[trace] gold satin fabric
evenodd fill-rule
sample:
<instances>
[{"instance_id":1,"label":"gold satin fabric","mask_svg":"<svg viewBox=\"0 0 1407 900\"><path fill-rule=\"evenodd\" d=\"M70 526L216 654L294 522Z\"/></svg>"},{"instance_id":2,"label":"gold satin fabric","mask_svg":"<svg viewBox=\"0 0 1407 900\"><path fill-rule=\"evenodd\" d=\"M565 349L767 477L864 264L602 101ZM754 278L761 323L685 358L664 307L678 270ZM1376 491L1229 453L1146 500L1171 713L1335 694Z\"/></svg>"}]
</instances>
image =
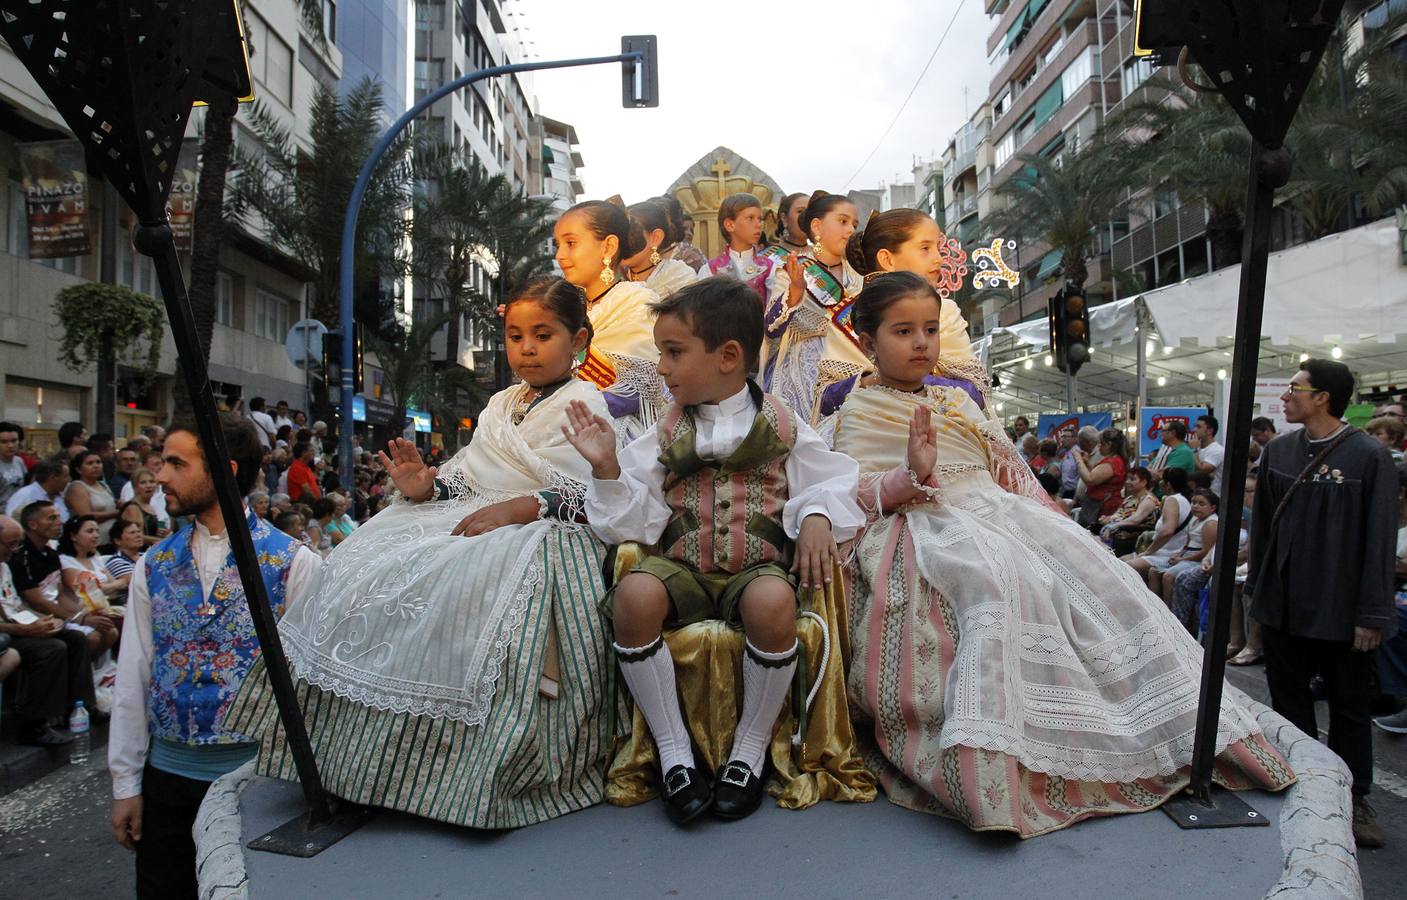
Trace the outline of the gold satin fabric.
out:
<instances>
[{"instance_id":1,"label":"gold satin fabric","mask_svg":"<svg viewBox=\"0 0 1407 900\"><path fill-rule=\"evenodd\" d=\"M775 728L769 753L773 768L767 790L782 808L803 809L821 801L870 802L876 798L876 781L862 761L851 722L845 690L845 671L849 656L849 639L842 574L838 565L830 586L801 607L820 614L830 626L831 649L822 683L807 717L802 744L793 751L791 738L796 729L795 691L809 692L821 661L823 646L820 624L808 617L798 617L797 627L805 662L804 686L795 685ZM715 773L726 762L742 707L742 662L744 633L714 619L665 633L665 638L674 661L683 714L700 755L699 762ZM607 773L606 800L616 806L634 806L656 797L660 777L655 746L641 712L634 708L628 734L617 737L615 754ZM643 553L639 545L627 544L618 548L614 572L616 581L630 570ZM621 699L628 699L628 690L620 683Z\"/></svg>"}]
</instances>

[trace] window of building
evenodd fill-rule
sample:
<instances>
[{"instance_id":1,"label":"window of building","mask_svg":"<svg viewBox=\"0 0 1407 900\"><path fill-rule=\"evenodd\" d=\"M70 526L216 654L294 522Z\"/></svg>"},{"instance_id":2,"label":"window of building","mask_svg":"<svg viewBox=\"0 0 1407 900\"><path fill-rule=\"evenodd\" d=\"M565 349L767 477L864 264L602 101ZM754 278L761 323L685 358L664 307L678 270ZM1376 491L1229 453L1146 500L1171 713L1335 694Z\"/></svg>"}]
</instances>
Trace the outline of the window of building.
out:
<instances>
[{"instance_id":1,"label":"window of building","mask_svg":"<svg viewBox=\"0 0 1407 900\"><path fill-rule=\"evenodd\" d=\"M1097 48L1091 47L1079 55L1062 73L1061 78L1062 89L1065 97L1071 97L1092 78L1098 74L1098 65Z\"/></svg>"},{"instance_id":2,"label":"window of building","mask_svg":"<svg viewBox=\"0 0 1407 900\"><path fill-rule=\"evenodd\" d=\"M1129 97L1148 78L1153 74L1155 67L1147 57L1137 57L1125 65L1121 73L1121 82L1123 97Z\"/></svg>"},{"instance_id":3,"label":"window of building","mask_svg":"<svg viewBox=\"0 0 1407 900\"><path fill-rule=\"evenodd\" d=\"M1152 200L1153 220L1160 219L1177 211L1179 204L1175 193L1170 187L1162 186L1153 194Z\"/></svg>"},{"instance_id":4,"label":"window of building","mask_svg":"<svg viewBox=\"0 0 1407 900\"><path fill-rule=\"evenodd\" d=\"M250 52L250 68L253 76L269 94L286 106L291 106L294 53L292 47L282 40L259 15L251 10L246 10L245 17L246 31Z\"/></svg>"},{"instance_id":5,"label":"window of building","mask_svg":"<svg viewBox=\"0 0 1407 900\"><path fill-rule=\"evenodd\" d=\"M1015 135L1014 130L1007 133L1003 139L999 141L994 150L994 168L998 169L1004 165L1012 156L1015 150Z\"/></svg>"},{"instance_id":6,"label":"window of building","mask_svg":"<svg viewBox=\"0 0 1407 900\"><path fill-rule=\"evenodd\" d=\"M415 89L417 93L422 95L444 84L444 60L440 58L432 58L430 59L416 59L415 64Z\"/></svg>"},{"instance_id":7,"label":"window of building","mask_svg":"<svg viewBox=\"0 0 1407 900\"><path fill-rule=\"evenodd\" d=\"M998 119L1009 110L1011 101L1011 95L1010 91L1005 91L998 97L993 106L993 117L994 121Z\"/></svg>"},{"instance_id":8,"label":"window of building","mask_svg":"<svg viewBox=\"0 0 1407 900\"><path fill-rule=\"evenodd\" d=\"M255 335L282 343L285 339L288 331L292 324L292 311L295 302L263 288L257 288L255 294Z\"/></svg>"},{"instance_id":9,"label":"window of building","mask_svg":"<svg viewBox=\"0 0 1407 900\"><path fill-rule=\"evenodd\" d=\"M322 0L321 5L322 30L323 36L327 41L335 43L337 35L337 13L336 0Z\"/></svg>"},{"instance_id":10,"label":"window of building","mask_svg":"<svg viewBox=\"0 0 1407 900\"><path fill-rule=\"evenodd\" d=\"M27 429L47 426L53 428L66 421L74 421L83 419L82 391L46 385L29 384L17 381L11 375L5 386L5 417Z\"/></svg>"},{"instance_id":11,"label":"window of building","mask_svg":"<svg viewBox=\"0 0 1407 900\"><path fill-rule=\"evenodd\" d=\"M433 28L444 28L446 24L446 3L442 0L415 0L416 28L428 29Z\"/></svg>"},{"instance_id":12,"label":"window of building","mask_svg":"<svg viewBox=\"0 0 1407 900\"><path fill-rule=\"evenodd\" d=\"M1037 100L1033 107L1034 119L1034 129L1038 129L1058 111L1064 100L1063 85L1058 82L1051 85Z\"/></svg>"},{"instance_id":13,"label":"window of building","mask_svg":"<svg viewBox=\"0 0 1407 900\"><path fill-rule=\"evenodd\" d=\"M1157 260L1157 287L1174 284L1182 280L1182 272L1178 248L1174 247L1158 255Z\"/></svg>"},{"instance_id":14,"label":"window of building","mask_svg":"<svg viewBox=\"0 0 1407 900\"><path fill-rule=\"evenodd\" d=\"M215 323L234 328L234 312L235 302L233 277L227 272L221 271L217 273L215 296Z\"/></svg>"}]
</instances>

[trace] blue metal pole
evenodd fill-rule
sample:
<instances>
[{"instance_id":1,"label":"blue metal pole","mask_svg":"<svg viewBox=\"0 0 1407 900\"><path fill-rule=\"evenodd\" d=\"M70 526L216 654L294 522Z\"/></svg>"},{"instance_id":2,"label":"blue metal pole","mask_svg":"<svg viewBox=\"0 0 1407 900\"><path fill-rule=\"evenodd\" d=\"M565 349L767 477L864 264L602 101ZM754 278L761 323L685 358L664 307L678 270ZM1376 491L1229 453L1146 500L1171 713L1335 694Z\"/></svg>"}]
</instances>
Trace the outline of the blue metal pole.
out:
<instances>
[{"instance_id":1,"label":"blue metal pole","mask_svg":"<svg viewBox=\"0 0 1407 900\"><path fill-rule=\"evenodd\" d=\"M641 60L643 56L639 51L609 56L524 63L492 67L469 73L434 90L412 106L383 133L360 170L349 199L342 235L339 280L339 332L342 336L339 453L340 480L343 488L350 492L354 490L352 448L354 373L354 348L352 340L355 234L360 207L376 166L400 133L423 111L445 96L475 82L500 75L526 71L587 66Z\"/></svg>"}]
</instances>

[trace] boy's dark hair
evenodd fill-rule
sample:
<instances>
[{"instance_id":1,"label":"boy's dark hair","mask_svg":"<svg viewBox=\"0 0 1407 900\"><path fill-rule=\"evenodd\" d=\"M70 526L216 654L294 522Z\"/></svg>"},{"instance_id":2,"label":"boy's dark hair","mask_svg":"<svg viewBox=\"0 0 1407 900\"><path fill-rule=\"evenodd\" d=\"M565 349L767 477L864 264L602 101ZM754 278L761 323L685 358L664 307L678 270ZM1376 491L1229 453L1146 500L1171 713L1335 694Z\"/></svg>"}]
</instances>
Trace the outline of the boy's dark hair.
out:
<instances>
[{"instance_id":1,"label":"boy's dark hair","mask_svg":"<svg viewBox=\"0 0 1407 900\"><path fill-rule=\"evenodd\" d=\"M729 340L736 340L742 348L746 370L751 374L756 368L761 349L763 334L762 308L756 293L747 285L728 276L713 276L684 287L666 299L650 304L650 310L658 316L673 315L685 322L693 334L702 340L707 350L712 352Z\"/></svg>"},{"instance_id":2,"label":"boy's dark hair","mask_svg":"<svg viewBox=\"0 0 1407 900\"><path fill-rule=\"evenodd\" d=\"M1205 423L1209 431L1214 435L1219 432L1219 423L1215 416L1209 414L1199 415L1197 421L1200 423Z\"/></svg>"},{"instance_id":3,"label":"boy's dark hair","mask_svg":"<svg viewBox=\"0 0 1407 900\"><path fill-rule=\"evenodd\" d=\"M1059 494L1061 486L1061 478L1048 471L1043 471L1036 474L1036 478L1046 492L1054 497Z\"/></svg>"},{"instance_id":4,"label":"boy's dark hair","mask_svg":"<svg viewBox=\"0 0 1407 900\"><path fill-rule=\"evenodd\" d=\"M724 221L734 220L746 209L755 208L762 209L762 203L755 195L745 192L730 194L720 204L717 216L718 229L723 241L725 251L731 247L732 238L724 227Z\"/></svg>"},{"instance_id":5,"label":"boy's dark hair","mask_svg":"<svg viewBox=\"0 0 1407 900\"><path fill-rule=\"evenodd\" d=\"M31 483L41 483L50 479L67 468L66 464L50 459L38 462L31 471Z\"/></svg>"},{"instance_id":6,"label":"boy's dark hair","mask_svg":"<svg viewBox=\"0 0 1407 900\"><path fill-rule=\"evenodd\" d=\"M251 411L263 411L265 407L265 399L257 396L250 399L248 406Z\"/></svg>"},{"instance_id":7,"label":"boy's dark hair","mask_svg":"<svg viewBox=\"0 0 1407 900\"><path fill-rule=\"evenodd\" d=\"M59 444L62 449L68 449L86 428L79 422L71 421L63 423L60 427L58 434L58 438Z\"/></svg>"},{"instance_id":8,"label":"boy's dark hair","mask_svg":"<svg viewBox=\"0 0 1407 900\"><path fill-rule=\"evenodd\" d=\"M300 528L304 524L303 517L296 509L287 509L277 514L274 520L274 524L277 529L284 532L295 520L299 522Z\"/></svg>"},{"instance_id":9,"label":"boy's dark hair","mask_svg":"<svg viewBox=\"0 0 1407 900\"><path fill-rule=\"evenodd\" d=\"M1354 376L1347 366L1337 361L1320 359L1311 359L1299 364L1299 370L1308 372L1310 386L1329 395L1329 412L1336 417L1342 417L1352 397L1354 386Z\"/></svg>"},{"instance_id":10,"label":"boy's dark hair","mask_svg":"<svg viewBox=\"0 0 1407 900\"><path fill-rule=\"evenodd\" d=\"M1275 431L1274 422L1269 417L1261 416L1253 419L1250 424L1250 429L1254 431Z\"/></svg>"},{"instance_id":11,"label":"boy's dark hair","mask_svg":"<svg viewBox=\"0 0 1407 900\"><path fill-rule=\"evenodd\" d=\"M229 412L220 412L219 421L230 460L236 463L235 480L241 497L247 495L255 485L263 461L263 449L258 437L255 426L250 420ZM183 431L193 435L199 444L199 432L193 418L182 417L173 422L167 431L168 435ZM210 471L208 457L205 470Z\"/></svg>"},{"instance_id":12,"label":"boy's dark hair","mask_svg":"<svg viewBox=\"0 0 1407 900\"><path fill-rule=\"evenodd\" d=\"M24 440L24 432L22 427L14 423L6 421L0 421L0 433L4 433L9 432L17 434L18 439L22 444Z\"/></svg>"}]
</instances>

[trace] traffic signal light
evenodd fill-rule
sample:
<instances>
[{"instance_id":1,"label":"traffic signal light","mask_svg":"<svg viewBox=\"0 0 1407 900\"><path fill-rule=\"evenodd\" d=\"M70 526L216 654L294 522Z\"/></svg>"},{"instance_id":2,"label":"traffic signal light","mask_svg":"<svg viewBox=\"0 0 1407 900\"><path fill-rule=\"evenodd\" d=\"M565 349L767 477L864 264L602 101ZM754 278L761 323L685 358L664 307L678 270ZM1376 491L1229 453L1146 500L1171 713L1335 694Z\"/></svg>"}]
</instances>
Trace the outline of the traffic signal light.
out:
<instances>
[{"instance_id":1,"label":"traffic signal light","mask_svg":"<svg viewBox=\"0 0 1407 900\"><path fill-rule=\"evenodd\" d=\"M330 387L341 385L342 336L337 330L329 330L322 338L322 370L324 382ZM364 387L362 324L354 322L353 327L353 394L360 394Z\"/></svg>"},{"instance_id":2,"label":"traffic signal light","mask_svg":"<svg viewBox=\"0 0 1407 900\"><path fill-rule=\"evenodd\" d=\"M647 108L658 107L659 101L657 39L656 35L632 35L622 37L621 49L623 54L638 52L642 56L637 60L627 60L622 63L622 105L626 108Z\"/></svg>"},{"instance_id":3,"label":"traffic signal light","mask_svg":"<svg viewBox=\"0 0 1407 900\"><path fill-rule=\"evenodd\" d=\"M1048 303L1048 318L1051 352L1059 369L1072 375L1076 374L1081 366L1090 359L1090 331L1086 300L1082 286L1069 281Z\"/></svg>"}]
</instances>

